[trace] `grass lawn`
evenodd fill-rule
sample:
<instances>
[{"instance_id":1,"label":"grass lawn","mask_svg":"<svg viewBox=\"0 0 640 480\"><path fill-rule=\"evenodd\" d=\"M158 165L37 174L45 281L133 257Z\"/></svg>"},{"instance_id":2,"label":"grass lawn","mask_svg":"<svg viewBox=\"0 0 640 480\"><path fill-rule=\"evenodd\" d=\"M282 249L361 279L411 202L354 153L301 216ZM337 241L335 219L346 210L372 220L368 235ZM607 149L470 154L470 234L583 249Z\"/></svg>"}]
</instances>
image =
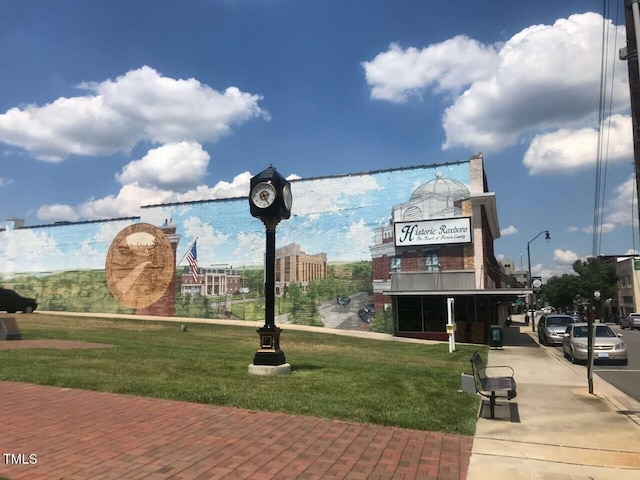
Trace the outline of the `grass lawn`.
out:
<instances>
[{"instance_id":1,"label":"grass lawn","mask_svg":"<svg viewBox=\"0 0 640 480\"><path fill-rule=\"evenodd\" d=\"M248 373L248 368L258 347L258 336L254 328L189 323L187 332L181 332L179 318L177 323L53 316L34 314L16 316L24 339L61 339L108 343L116 348L63 350L47 349L0 350L0 379L227 406L258 410L265 410L468 435L474 435L479 397L459 392L461 372L469 371L469 359L476 349L486 358L486 347L458 345L455 353L449 355L447 343L429 345L373 340L290 330L281 333L281 346L292 369L291 375L275 377L256 376Z\"/></svg>"}]
</instances>

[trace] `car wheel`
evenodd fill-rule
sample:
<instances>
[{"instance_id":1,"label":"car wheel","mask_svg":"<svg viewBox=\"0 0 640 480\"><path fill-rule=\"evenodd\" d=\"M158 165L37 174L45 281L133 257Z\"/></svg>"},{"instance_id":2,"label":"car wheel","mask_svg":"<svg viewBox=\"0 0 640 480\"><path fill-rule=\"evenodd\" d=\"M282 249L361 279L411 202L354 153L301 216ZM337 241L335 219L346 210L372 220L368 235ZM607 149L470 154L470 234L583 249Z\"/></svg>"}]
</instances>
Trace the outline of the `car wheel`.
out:
<instances>
[{"instance_id":1,"label":"car wheel","mask_svg":"<svg viewBox=\"0 0 640 480\"><path fill-rule=\"evenodd\" d=\"M573 352L573 350L571 347L570 354L570 360L572 364L576 364L577 362Z\"/></svg>"},{"instance_id":2,"label":"car wheel","mask_svg":"<svg viewBox=\"0 0 640 480\"><path fill-rule=\"evenodd\" d=\"M540 334L539 336L538 334L538 338L539 344L544 345L543 340Z\"/></svg>"},{"instance_id":3,"label":"car wheel","mask_svg":"<svg viewBox=\"0 0 640 480\"><path fill-rule=\"evenodd\" d=\"M24 311L26 313L33 313L33 308L31 306L27 306Z\"/></svg>"}]
</instances>

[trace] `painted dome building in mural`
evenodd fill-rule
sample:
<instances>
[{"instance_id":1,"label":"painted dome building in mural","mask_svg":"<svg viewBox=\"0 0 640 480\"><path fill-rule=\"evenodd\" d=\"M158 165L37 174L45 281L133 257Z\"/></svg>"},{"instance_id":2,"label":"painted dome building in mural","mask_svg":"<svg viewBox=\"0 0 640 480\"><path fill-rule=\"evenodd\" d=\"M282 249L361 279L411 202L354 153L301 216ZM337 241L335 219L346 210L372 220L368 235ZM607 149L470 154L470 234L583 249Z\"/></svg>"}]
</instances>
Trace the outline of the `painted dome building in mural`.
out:
<instances>
[{"instance_id":1,"label":"painted dome building in mural","mask_svg":"<svg viewBox=\"0 0 640 480\"><path fill-rule=\"evenodd\" d=\"M420 185L411 193L407 202L393 205L390 223L375 230L375 242L370 248L373 265L373 294L376 309L392 310L395 334L401 336L446 340L447 298L453 298L455 302L456 339L460 341L486 342L489 325L504 322L511 302L516 300L517 296L525 294L525 290L511 288L494 253L493 242L500 237L495 194L488 191L482 154L471 158L468 164L470 183L469 188L457 180L445 177L441 171L436 171L434 178Z\"/></svg>"}]
</instances>

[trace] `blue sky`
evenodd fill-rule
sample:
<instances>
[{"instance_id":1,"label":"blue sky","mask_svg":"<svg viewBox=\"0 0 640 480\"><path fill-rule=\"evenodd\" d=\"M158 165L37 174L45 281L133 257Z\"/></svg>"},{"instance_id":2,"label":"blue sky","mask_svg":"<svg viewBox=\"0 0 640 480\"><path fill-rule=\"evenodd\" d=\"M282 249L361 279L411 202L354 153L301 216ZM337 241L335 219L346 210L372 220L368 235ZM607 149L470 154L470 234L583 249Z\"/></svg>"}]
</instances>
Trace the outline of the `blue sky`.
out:
<instances>
[{"instance_id":1,"label":"blue sky","mask_svg":"<svg viewBox=\"0 0 640 480\"><path fill-rule=\"evenodd\" d=\"M0 60L4 69L0 79L0 226L9 217L25 218L27 225L139 215L141 205L247 195L249 178L272 163L283 175L304 178L461 160L483 151L489 187L496 195L502 237L495 242L496 255L527 268L527 243L541 231L550 230L552 241L547 244L541 236L531 244L532 273L546 277L571 271L570 264L593 253L593 228L602 32L602 1L541 0L536 2L492 1L269 1L229 0L135 1L32 0L0 3ZM617 59L625 38L623 0L617 0L607 12L608 63L606 131L607 163L602 216L601 254L623 254L638 247L628 83L626 63Z\"/></svg>"}]
</instances>

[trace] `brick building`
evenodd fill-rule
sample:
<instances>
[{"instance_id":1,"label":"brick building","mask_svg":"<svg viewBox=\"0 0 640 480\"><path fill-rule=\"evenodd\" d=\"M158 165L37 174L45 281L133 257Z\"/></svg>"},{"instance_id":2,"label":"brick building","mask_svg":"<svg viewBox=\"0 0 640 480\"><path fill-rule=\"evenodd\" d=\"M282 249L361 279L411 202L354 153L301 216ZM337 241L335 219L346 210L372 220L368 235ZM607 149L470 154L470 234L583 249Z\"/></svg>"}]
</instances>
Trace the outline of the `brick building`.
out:
<instances>
[{"instance_id":1,"label":"brick building","mask_svg":"<svg viewBox=\"0 0 640 480\"><path fill-rule=\"evenodd\" d=\"M456 338L460 341L487 342L488 325L504 322L511 302L527 291L521 288L510 288L502 268L494 255L493 242L500 234L494 193L488 191L482 155L476 155L468 161L470 186L453 179L445 178L440 172L411 192L407 202L394 205L389 224L374 230L375 242L370 248L373 266L373 288L375 309L392 309L396 335L443 340L447 338L447 298L453 298L455 303Z\"/></svg>"}]
</instances>

